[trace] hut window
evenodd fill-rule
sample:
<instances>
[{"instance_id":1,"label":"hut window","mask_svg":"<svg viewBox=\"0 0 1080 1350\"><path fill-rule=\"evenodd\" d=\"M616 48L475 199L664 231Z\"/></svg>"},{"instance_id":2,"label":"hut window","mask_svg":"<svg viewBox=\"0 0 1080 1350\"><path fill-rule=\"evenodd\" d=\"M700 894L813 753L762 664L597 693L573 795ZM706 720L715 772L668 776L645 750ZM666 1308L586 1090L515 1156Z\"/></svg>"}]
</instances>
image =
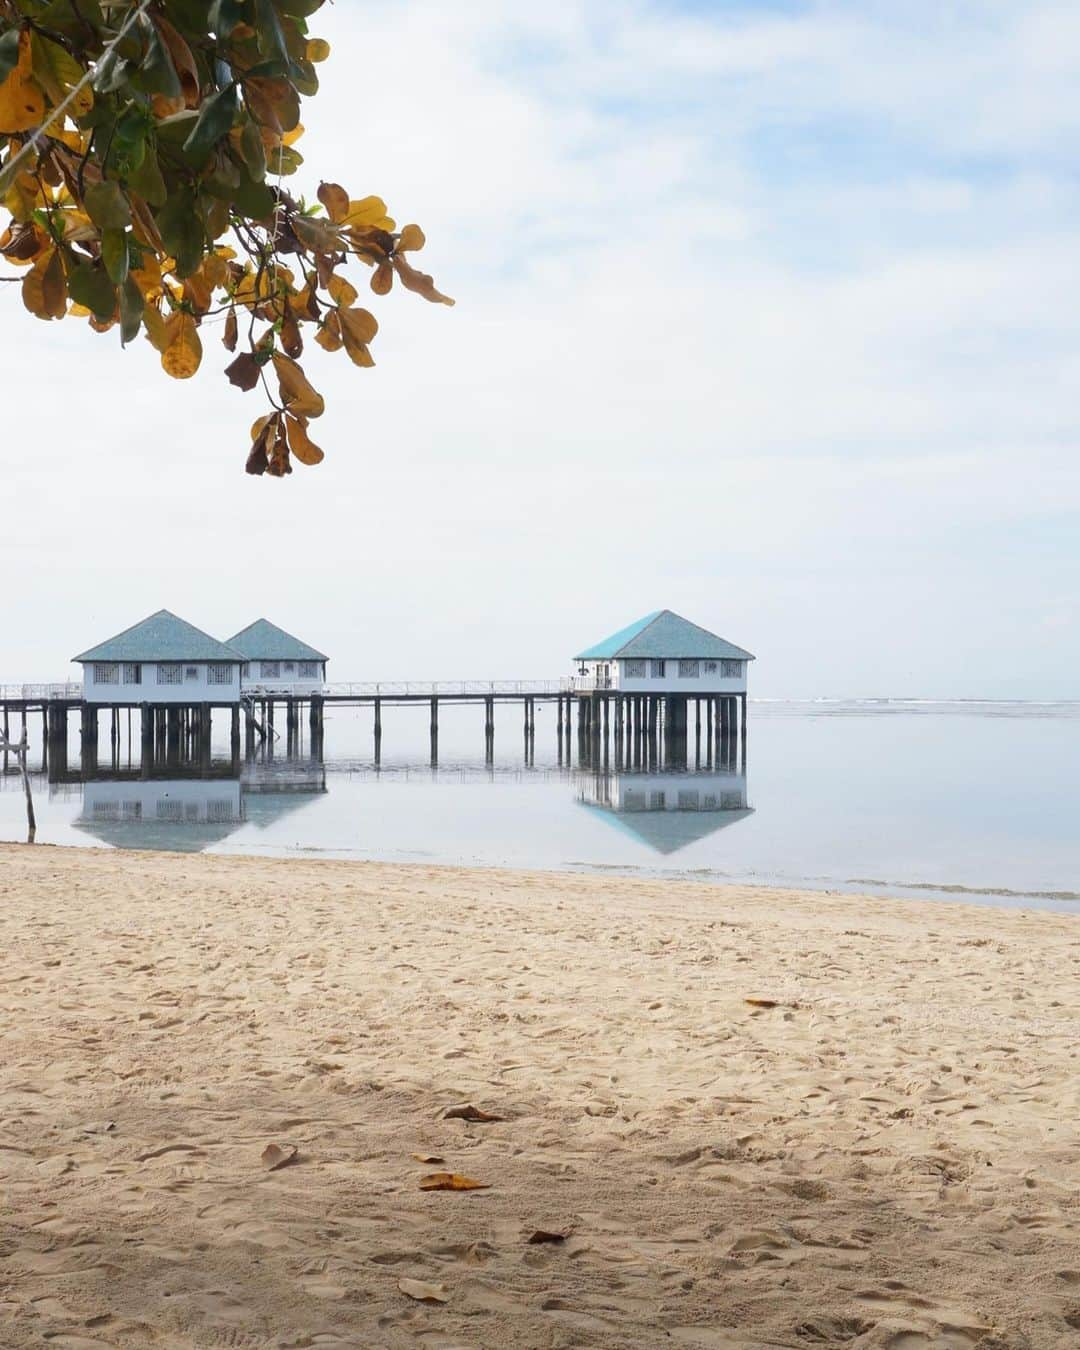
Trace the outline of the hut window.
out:
<instances>
[{"instance_id":1,"label":"hut window","mask_svg":"<svg viewBox=\"0 0 1080 1350\"><path fill-rule=\"evenodd\" d=\"M262 661L260 664L260 673L263 678L280 678L280 663L276 661Z\"/></svg>"},{"instance_id":2,"label":"hut window","mask_svg":"<svg viewBox=\"0 0 1080 1350\"><path fill-rule=\"evenodd\" d=\"M141 665L137 663L125 663L123 667L123 684L141 684Z\"/></svg>"},{"instance_id":3,"label":"hut window","mask_svg":"<svg viewBox=\"0 0 1080 1350\"><path fill-rule=\"evenodd\" d=\"M94 668L94 681L98 684L114 684L119 683L119 665L115 663L95 663Z\"/></svg>"},{"instance_id":4,"label":"hut window","mask_svg":"<svg viewBox=\"0 0 1080 1350\"><path fill-rule=\"evenodd\" d=\"M159 685L182 684L183 669L181 663L169 663L159 663L157 667L157 681Z\"/></svg>"},{"instance_id":5,"label":"hut window","mask_svg":"<svg viewBox=\"0 0 1080 1350\"><path fill-rule=\"evenodd\" d=\"M186 666L184 672L185 681L192 682L198 680L198 668L195 666Z\"/></svg>"},{"instance_id":6,"label":"hut window","mask_svg":"<svg viewBox=\"0 0 1080 1350\"><path fill-rule=\"evenodd\" d=\"M208 668L208 684L224 685L232 683L232 665L228 663L209 663Z\"/></svg>"},{"instance_id":7,"label":"hut window","mask_svg":"<svg viewBox=\"0 0 1080 1350\"><path fill-rule=\"evenodd\" d=\"M309 679L317 679L319 676L319 663L314 661L302 661L298 663L298 673L300 678Z\"/></svg>"},{"instance_id":8,"label":"hut window","mask_svg":"<svg viewBox=\"0 0 1080 1350\"><path fill-rule=\"evenodd\" d=\"M244 662L242 665L241 673L243 678L248 678L251 672L250 667L250 663Z\"/></svg>"},{"instance_id":9,"label":"hut window","mask_svg":"<svg viewBox=\"0 0 1080 1350\"><path fill-rule=\"evenodd\" d=\"M700 663L698 660L680 659L678 666L678 673L680 678L695 678L700 676Z\"/></svg>"},{"instance_id":10,"label":"hut window","mask_svg":"<svg viewBox=\"0 0 1080 1350\"><path fill-rule=\"evenodd\" d=\"M653 660L651 664L651 670L652 678L664 678L666 675L666 660L662 659L658 660Z\"/></svg>"},{"instance_id":11,"label":"hut window","mask_svg":"<svg viewBox=\"0 0 1080 1350\"><path fill-rule=\"evenodd\" d=\"M717 673L718 665L717 661L705 661L704 670L706 675Z\"/></svg>"},{"instance_id":12,"label":"hut window","mask_svg":"<svg viewBox=\"0 0 1080 1350\"><path fill-rule=\"evenodd\" d=\"M647 662L642 659L629 659L624 662L625 668L625 674L627 678L645 678L647 674Z\"/></svg>"},{"instance_id":13,"label":"hut window","mask_svg":"<svg viewBox=\"0 0 1080 1350\"><path fill-rule=\"evenodd\" d=\"M722 675L726 678L739 678L743 672L743 663L738 660L728 660L726 659L722 661Z\"/></svg>"},{"instance_id":14,"label":"hut window","mask_svg":"<svg viewBox=\"0 0 1080 1350\"><path fill-rule=\"evenodd\" d=\"M284 664L284 672L287 674L295 674L295 663L287 660Z\"/></svg>"}]
</instances>

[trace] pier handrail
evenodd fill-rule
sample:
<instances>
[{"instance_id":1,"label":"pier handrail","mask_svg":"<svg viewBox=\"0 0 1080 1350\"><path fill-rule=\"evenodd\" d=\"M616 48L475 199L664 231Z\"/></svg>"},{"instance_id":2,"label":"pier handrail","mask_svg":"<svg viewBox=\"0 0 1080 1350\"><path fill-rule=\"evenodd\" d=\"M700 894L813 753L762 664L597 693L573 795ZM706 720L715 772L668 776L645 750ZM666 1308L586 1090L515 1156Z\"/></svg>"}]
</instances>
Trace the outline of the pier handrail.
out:
<instances>
[{"instance_id":1,"label":"pier handrail","mask_svg":"<svg viewBox=\"0 0 1080 1350\"><path fill-rule=\"evenodd\" d=\"M83 687L80 682L69 683L36 683L0 685L0 701L46 702L56 700L77 700L82 698Z\"/></svg>"},{"instance_id":2,"label":"pier handrail","mask_svg":"<svg viewBox=\"0 0 1080 1350\"><path fill-rule=\"evenodd\" d=\"M331 698L352 697L413 697L512 696L565 693L568 685L566 680L534 679L520 680L396 681L328 683L318 691ZM258 693L255 688L245 692Z\"/></svg>"}]
</instances>

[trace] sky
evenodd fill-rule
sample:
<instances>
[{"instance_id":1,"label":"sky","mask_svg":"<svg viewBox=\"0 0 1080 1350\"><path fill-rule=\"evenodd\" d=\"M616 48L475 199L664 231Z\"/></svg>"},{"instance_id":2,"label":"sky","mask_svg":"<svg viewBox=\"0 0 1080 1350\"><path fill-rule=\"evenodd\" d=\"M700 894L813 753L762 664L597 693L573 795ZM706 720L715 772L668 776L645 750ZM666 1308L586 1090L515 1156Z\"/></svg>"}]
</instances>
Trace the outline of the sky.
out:
<instances>
[{"instance_id":1,"label":"sky","mask_svg":"<svg viewBox=\"0 0 1080 1350\"><path fill-rule=\"evenodd\" d=\"M16 286L0 286L4 423L0 444L0 682L70 677L70 656L164 606L222 638L263 615L331 654L331 679L541 678L570 673L572 653L655 608L670 608L756 653L750 689L759 696L1080 697L1080 177L1080 12L1071 0L757 0L551 0L547 3L336 0L311 23L333 46L318 97L304 105L303 166L291 186L310 195L322 177L384 198L397 222L418 221L429 239L418 260L458 302L452 310L400 292L370 302L381 323L370 371L313 347L306 368L329 405L316 430L327 461L278 481L244 475L248 428L263 405L226 384L214 330L195 381L170 382L146 342L127 349L73 320L46 325L23 311Z\"/></svg>"}]
</instances>

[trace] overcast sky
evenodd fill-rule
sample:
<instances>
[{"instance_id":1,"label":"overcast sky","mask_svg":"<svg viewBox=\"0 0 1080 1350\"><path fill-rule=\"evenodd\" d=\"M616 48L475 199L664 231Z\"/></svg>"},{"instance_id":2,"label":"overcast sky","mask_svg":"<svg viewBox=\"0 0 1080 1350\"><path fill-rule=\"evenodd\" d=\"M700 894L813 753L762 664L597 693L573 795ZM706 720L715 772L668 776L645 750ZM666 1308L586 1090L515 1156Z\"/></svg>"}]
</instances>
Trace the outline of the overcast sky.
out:
<instances>
[{"instance_id":1,"label":"overcast sky","mask_svg":"<svg viewBox=\"0 0 1080 1350\"><path fill-rule=\"evenodd\" d=\"M313 22L334 47L318 98L306 105L299 190L326 178L384 197L398 222L419 221L430 240L420 260L459 304L450 310L399 292L371 304L382 324L368 372L313 347L307 369L329 404L316 433L328 460L280 482L244 476L248 426L263 406L225 383L216 332L204 330L208 357L194 382L172 383L145 342L125 352L78 321L46 325L23 311L16 287L4 287L0 680L67 677L69 656L164 605L223 638L262 614L330 653L336 679L561 675L574 651L654 608L669 607L757 653L751 688L760 695L1080 696L1080 330L1080 82L1080 10L1051 0L758 0L752 3L579 0L365 3L341 0Z\"/></svg>"}]
</instances>

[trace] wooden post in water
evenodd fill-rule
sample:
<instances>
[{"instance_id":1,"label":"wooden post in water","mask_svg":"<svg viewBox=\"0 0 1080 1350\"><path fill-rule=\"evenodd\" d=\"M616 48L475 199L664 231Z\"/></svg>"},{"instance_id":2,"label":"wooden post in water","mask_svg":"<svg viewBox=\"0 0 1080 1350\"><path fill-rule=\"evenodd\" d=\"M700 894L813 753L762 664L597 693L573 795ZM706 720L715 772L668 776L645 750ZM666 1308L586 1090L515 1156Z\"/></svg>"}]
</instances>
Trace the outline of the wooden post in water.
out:
<instances>
[{"instance_id":1,"label":"wooden post in water","mask_svg":"<svg viewBox=\"0 0 1080 1350\"><path fill-rule=\"evenodd\" d=\"M241 753L241 731L240 704L233 704L231 710L230 744L233 772L237 772Z\"/></svg>"},{"instance_id":2,"label":"wooden post in water","mask_svg":"<svg viewBox=\"0 0 1080 1350\"><path fill-rule=\"evenodd\" d=\"M430 702L430 761L432 767L436 767L438 763L439 713L439 704L437 696L432 696Z\"/></svg>"}]
</instances>

